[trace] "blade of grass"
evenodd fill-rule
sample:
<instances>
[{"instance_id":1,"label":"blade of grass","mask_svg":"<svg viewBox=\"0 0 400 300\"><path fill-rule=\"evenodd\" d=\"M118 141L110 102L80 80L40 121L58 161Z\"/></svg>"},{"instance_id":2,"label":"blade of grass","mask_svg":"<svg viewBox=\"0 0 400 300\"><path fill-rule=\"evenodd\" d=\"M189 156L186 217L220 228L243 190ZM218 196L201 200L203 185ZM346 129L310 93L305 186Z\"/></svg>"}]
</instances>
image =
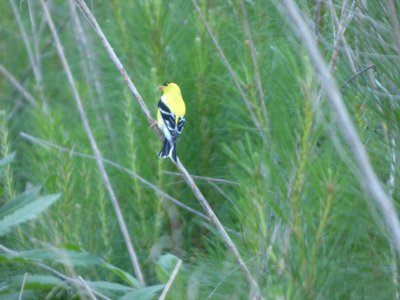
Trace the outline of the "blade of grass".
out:
<instances>
[{"instance_id":1,"label":"blade of grass","mask_svg":"<svg viewBox=\"0 0 400 300\"><path fill-rule=\"evenodd\" d=\"M175 279L182 264L182 260L179 259L169 279L168 280L166 285L162 293L159 298L159 300L164 300L169 290L172 285L172 284Z\"/></svg>"},{"instance_id":2,"label":"blade of grass","mask_svg":"<svg viewBox=\"0 0 400 300\"><path fill-rule=\"evenodd\" d=\"M67 76L80 116L82 122L93 152L96 158L96 162L102 177L103 182L109 195L123 237L136 275L139 280L144 286L145 282L137 256L136 252L131 241L129 233L117 199L101 159L101 154L91 128L84 109L82 103L81 99L75 84L73 76L63 50L58 34L51 17L46 3L42 0L40 0L41 5L54 40L56 48L65 72Z\"/></svg>"},{"instance_id":3,"label":"blade of grass","mask_svg":"<svg viewBox=\"0 0 400 300\"><path fill-rule=\"evenodd\" d=\"M78 276L79 281L80 280L87 291L89 295L92 300L97 300L97 299L88 285L84 279L80 276Z\"/></svg>"},{"instance_id":4,"label":"blade of grass","mask_svg":"<svg viewBox=\"0 0 400 300\"><path fill-rule=\"evenodd\" d=\"M28 275L28 273L25 273L23 279L21 286L20 292L19 295L18 300L22 300L23 293L25 285L26 279Z\"/></svg>"},{"instance_id":5,"label":"blade of grass","mask_svg":"<svg viewBox=\"0 0 400 300\"><path fill-rule=\"evenodd\" d=\"M223 226L203 195L186 169L179 159L178 160L176 166L183 176L188 185L189 186L202 207L218 231L218 232L225 243L228 249L233 255L235 257L251 288L252 293L256 299L263 299L258 285L246 265L235 245L226 232ZM75 0L75 2L83 13L98 35L107 53L119 71L130 91L135 98L150 124L154 124L154 121L143 99L137 90L122 64L116 55L93 15L83 0ZM153 130L161 140L162 138L160 131L154 126L152 126Z\"/></svg>"},{"instance_id":6,"label":"blade of grass","mask_svg":"<svg viewBox=\"0 0 400 300\"><path fill-rule=\"evenodd\" d=\"M234 181L232 181L220 178L215 178L204 176L200 176L191 174L191 175L194 179L203 180L209 182L214 182L219 183L236 185L240 185L238 182ZM174 172L167 171L163 171L164 174L172 175L174 176L178 176L182 177L182 174Z\"/></svg>"}]
</instances>

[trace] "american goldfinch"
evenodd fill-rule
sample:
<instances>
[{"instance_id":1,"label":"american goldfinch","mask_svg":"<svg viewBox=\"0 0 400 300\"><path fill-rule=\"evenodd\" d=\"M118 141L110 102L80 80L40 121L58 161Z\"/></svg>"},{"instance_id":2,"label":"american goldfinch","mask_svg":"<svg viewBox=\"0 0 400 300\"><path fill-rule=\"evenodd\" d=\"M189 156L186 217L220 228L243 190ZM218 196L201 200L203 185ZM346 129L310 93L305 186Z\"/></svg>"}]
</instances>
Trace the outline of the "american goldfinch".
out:
<instances>
[{"instance_id":1,"label":"american goldfinch","mask_svg":"<svg viewBox=\"0 0 400 300\"><path fill-rule=\"evenodd\" d=\"M185 121L184 117L186 110L184 101L182 97L180 89L178 85L174 83L165 83L159 87L163 94L158 103L157 116L157 125L164 134L165 137L162 148L158 155L160 158L170 157L173 162L177 163L176 150L176 143L179 136L182 132Z\"/></svg>"}]
</instances>

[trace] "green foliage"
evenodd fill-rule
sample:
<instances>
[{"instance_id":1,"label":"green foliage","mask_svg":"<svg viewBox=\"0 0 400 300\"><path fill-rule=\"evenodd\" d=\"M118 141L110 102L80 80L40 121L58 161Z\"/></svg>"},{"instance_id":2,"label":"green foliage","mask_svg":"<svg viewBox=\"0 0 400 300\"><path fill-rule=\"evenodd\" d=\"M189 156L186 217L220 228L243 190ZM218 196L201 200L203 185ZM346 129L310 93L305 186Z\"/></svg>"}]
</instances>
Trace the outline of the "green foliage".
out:
<instances>
[{"instance_id":1,"label":"green foliage","mask_svg":"<svg viewBox=\"0 0 400 300\"><path fill-rule=\"evenodd\" d=\"M177 149L179 157L191 174L207 177L196 179L196 183L227 230L267 299L393 299L400 293L397 255L391 247L382 217L360 183L354 159L339 132L335 119L301 43L287 24L288 20L277 7L281 1L244 1L255 50L264 99L260 99L250 45L243 24L243 14L239 1L198 1L202 11L234 71L263 129L263 138L259 133L240 94L191 2L184 0L86 1L154 116L160 94L155 87L168 80L180 84L187 107L186 124ZM0 208L0 247L0 265L1 299L17 299L26 272L23 299L67 299L90 298L84 286L74 284L38 266L42 263L77 281L80 275L88 286L112 299L153 299L159 296L179 258L184 262L166 299L249 299L249 285L212 224L173 203L134 175L138 175L172 197L199 212L202 208L182 178L172 174L177 168L168 160L159 160L156 154L161 146L92 29L77 9L74 15L70 5L73 1L51 1L50 10L102 156L122 167L105 165L111 184L118 199L146 281L144 286L136 277L108 195L94 160L87 156L93 154L46 24L39 1L12 1L16 2L32 53L40 60L31 63L9 1L0 2L0 62L39 103L38 109L29 105L9 81L0 74ZM352 18L346 27L345 38L339 45L338 56L332 71L377 175L397 205L399 197L398 172L400 62L385 1L347 1ZM344 1L319 1L297 1L314 32L318 33L319 49L328 63L331 59L338 32L334 14L340 19ZM264 104L267 110L267 120L261 108Z\"/></svg>"},{"instance_id":2,"label":"green foliage","mask_svg":"<svg viewBox=\"0 0 400 300\"><path fill-rule=\"evenodd\" d=\"M56 202L60 198L60 194L56 194L39 197L38 194L40 187L36 187L30 189L19 195L16 198L2 206L0 209L0 236L5 234L9 232L13 226L15 226L19 224L35 218L42 212L46 210L50 206Z\"/></svg>"}]
</instances>

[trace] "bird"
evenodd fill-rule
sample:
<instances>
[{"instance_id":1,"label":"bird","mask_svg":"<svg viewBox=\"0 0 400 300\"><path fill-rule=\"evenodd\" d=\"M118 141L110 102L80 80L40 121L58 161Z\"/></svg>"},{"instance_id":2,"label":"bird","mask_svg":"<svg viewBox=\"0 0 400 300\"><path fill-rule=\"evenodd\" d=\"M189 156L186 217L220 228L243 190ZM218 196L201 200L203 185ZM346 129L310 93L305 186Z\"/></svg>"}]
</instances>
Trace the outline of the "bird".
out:
<instances>
[{"instance_id":1,"label":"bird","mask_svg":"<svg viewBox=\"0 0 400 300\"><path fill-rule=\"evenodd\" d=\"M158 155L161 158L169 157L175 164L177 163L176 148L176 143L178 138L182 133L185 122L185 118L186 108L185 103L182 97L181 90L177 84L171 82L167 82L158 87L163 94L158 102L157 115L157 124L159 128L163 133L165 137L163 142L163 146Z\"/></svg>"}]
</instances>

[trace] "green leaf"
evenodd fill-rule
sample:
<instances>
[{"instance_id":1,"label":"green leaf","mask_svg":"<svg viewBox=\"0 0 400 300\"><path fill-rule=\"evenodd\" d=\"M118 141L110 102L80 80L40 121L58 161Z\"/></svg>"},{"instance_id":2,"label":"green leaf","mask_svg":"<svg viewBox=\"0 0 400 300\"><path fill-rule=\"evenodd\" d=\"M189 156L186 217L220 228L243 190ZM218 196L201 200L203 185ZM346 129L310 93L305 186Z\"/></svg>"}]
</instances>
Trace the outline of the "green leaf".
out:
<instances>
[{"instance_id":1,"label":"green leaf","mask_svg":"<svg viewBox=\"0 0 400 300\"><path fill-rule=\"evenodd\" d=\"M161 282L166 283L168 280L171 274L179 259L175 256L169 253L166 254L162 255L161 255L157 261L156 264L156 273L158 278Z\"/></svg>"},{"instance_id":2,"label":"green leaf","mask_svg":"<svg viewBox=\"0 0 400 300\"><path fill-rule=\"evenodd\" d=\"M136 289L126 294L122 297L121 296L120 300L129 300L133 299L138 300L149 300L154 299L155 296L163 289L165 285L157 285L153 286L145 287L137 289Z\"/></svg>"},{"instance_id":3,"label":"green leaf","mask_svg":"<svg viewBox=\"0 0 400 300\"><path fill-rule=\"evenodd\" d=\"M115 266L108 263L104 263L103 266L110 271L123 280L131 286L137 288L143 287L142 286L142 284L134 277L130 274Z\"/></svg>"},{"instance_id":4,"label":"green leaf","mask_svg":"<svg viewBox=\"0 0 400 300\"><path fill-rule=\"evenodd\" d=\"M49 195L33 199L35 194L35 193L28 194L24 193L22 197L18 196L7 204L0 208L0 236L5 234L9 232L12 227L32 219L36 218L40 213L44 211L50 206L54 203L60 198L60 194ZM37 192L34 189L33 192Z\"/></svg>"},{"instance_id":5,"label":"green leaf","mask_svg":"<svg viewBox=\"0 0 400 300\"><path fill-rule=\"evenodd\" d=\"M32 262L38 262L49 261L59 263L66 265L81 266L89 266L94 265L102 263L99 258L95 256L85 252L69 251L64 249L56 248L51 249L38 249L26 251L10 254L6 254L6 259L11 261ZM0 256L0 261L4 258L4 256Z\"/></svg>"},{"instance_id":6,"label":"green leaf","mask_svg":"<svg viewBox=\"0 0 400 300\"><path fill-rule=\"evenodd\" d=\"M56 277L49 275L32 275L28 274L26 278L25 285L25 289L50 289L56 286L63 285L64 281ZM24 275L19 275L11 278L11 283L13 286L18 288L21 287L23 281Z\"/></svg>"},{"instance_id":7,"label":"green leaf","mask_svg":"<svg viewBox=\"0 0 400 300\"><path fill-rule=\"evenodd\" d=\"M35 199L39 197L39 193L41 188L41 186L36 186L30 188L26 190L22 193L16 196L13 200L8 202L0 208L0 220L7 216L8 215L13 213L17 210L23 207L28 204Z\"/></svg>"},{"instance_id":8,"label":"green leaf","mask_svg":"<svg viewBox=\"0 0 400 300\"><path fill-rule=\"evenodd\" d=\"M7 291L3 293L1 290L0 295L0 296L2 300L12 300L19 299L20 293L21 292L17 291L13 290L14 291ZM32 291L30 291L24 290L23 292L22 299L37 299Z\"/></svg>"},{"instance_id":9,"label":"green leaf","mask_svg":"<svg viewBox=\"0 0 400 300\"><path fill-rule=\"evenodd\" d=\"M89 286L95 290L100 292L113 299L115 299L130 292L134 290L132 287L130 287L116 283L109 282L103 281L91 281L85 280L85 281Z\"/></svg>"}]
</instances>

